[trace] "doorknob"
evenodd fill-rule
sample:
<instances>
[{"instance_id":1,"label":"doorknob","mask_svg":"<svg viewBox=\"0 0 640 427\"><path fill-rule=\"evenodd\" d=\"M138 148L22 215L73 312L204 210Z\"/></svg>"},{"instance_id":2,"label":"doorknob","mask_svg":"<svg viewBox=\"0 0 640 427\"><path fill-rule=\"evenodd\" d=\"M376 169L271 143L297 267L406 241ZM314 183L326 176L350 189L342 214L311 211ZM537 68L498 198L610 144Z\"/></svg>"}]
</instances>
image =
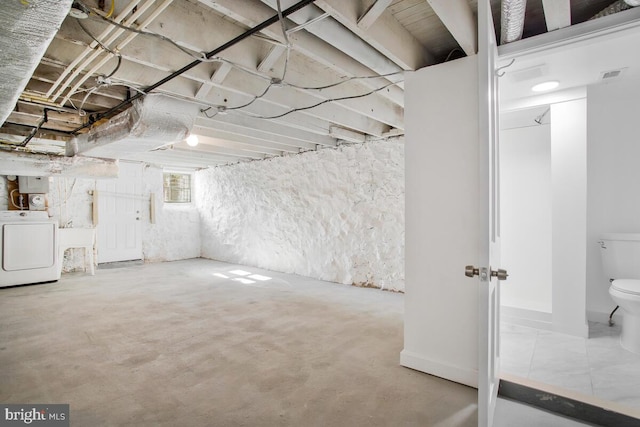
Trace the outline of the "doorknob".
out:
<instances>
[{"instance_id":1,"label":"doorknob","mask_svg":"<svg viewBox=\"0 0 640 427\"><path fill-rule=\"evenodd\" d=\"M480 269L472 265L467 265L465 268L465 276L469 277L480 276L482 280L486 280L487 276L486 268ZM490 269L490 277L495 277L500 281L508 279L508 274L506 270L500 269L496 270Z\"/></svg>"},{"instance_id":2,"label":"doorknob","mask_svg":"<svg viewBox=\"0 0 640 427\"><path fill-rule=\"evenodd\" d=\"M502 269L497 269L499 270L491 270L491 273L490 273L492 277L496 277L499 281L507 280L508 276L508 274L506 270Z\"/></svg>"},{"instance_id":3,"label":"doorknob","mask_svg":"<svg viewBox=\"0 0 640 427\"><path fill-rule=\"evenodd\" d=\"M465 268L465 276L469 277L473 277L479 275L480 272L478 268L477 268L472 265L467 265Z\"/></svg>"}]
</instances>

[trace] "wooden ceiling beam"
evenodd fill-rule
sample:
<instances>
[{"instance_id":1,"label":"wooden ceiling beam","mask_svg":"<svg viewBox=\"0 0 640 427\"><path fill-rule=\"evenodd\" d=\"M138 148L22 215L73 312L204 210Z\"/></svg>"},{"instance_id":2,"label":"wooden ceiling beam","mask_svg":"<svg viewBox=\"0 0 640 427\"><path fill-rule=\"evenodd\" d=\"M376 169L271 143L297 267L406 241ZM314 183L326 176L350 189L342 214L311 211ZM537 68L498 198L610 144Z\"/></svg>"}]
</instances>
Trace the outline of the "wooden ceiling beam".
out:
<instances>
[{"instance_id":1,"label":"wooden ceiling beam","mask_svg":"<svg viewBox=\"0 0 640 427\"><path fill-rule=\"evenodd\" d=\"M434 58L423 45L419 42L395 19L391 13L387 12L383 8L377 19L365 28L359 24L360 1L328 0L316 0L315 4L328 13L339 22L405 70L415 70L434 63ZM373 6L383 2L378 1Z\"/></svg>"},{"instance_id":2,"label":"wooden ceiling beam","mask_svg":"<svg viewBox=\"0 0 640 427\"><path fill-rule=\"evenodd\" d=\"M477 22L473 12L467 0L426 0L445 26L456 40L465 53L469 56L476 54L478 46L477 35Z\"/></svg>"},{"instance_id":3,"label":"wooden ceiling beam","mask_svg":"<svg viewBox=\"0 0 640 427\"><path fill-rule=\"evenodd\" d=\"M570 26L571 24L571 9L570 0L542 0L547 30L547 31L551 31Z\"/></svg>"}]
</instances>

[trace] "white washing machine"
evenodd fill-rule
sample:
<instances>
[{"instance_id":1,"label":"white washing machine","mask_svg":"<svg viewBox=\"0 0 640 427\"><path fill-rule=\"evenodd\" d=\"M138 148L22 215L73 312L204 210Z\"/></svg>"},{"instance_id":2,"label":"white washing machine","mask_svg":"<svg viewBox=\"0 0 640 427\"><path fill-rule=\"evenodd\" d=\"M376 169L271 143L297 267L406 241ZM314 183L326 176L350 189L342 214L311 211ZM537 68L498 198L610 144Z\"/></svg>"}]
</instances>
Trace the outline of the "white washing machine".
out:
<instances>
[{"instance_id":1,"label":"white washing machine","mask_svg":"<svg viewBox=\"0 0 640 427\"><path fill-rule=\"evenodd\" d=\"M58 227L57 221L49 218L47 212L41 211L0 211L0 287L55 281L61 277L57 267Z\"/></svg>"}]
</instances>

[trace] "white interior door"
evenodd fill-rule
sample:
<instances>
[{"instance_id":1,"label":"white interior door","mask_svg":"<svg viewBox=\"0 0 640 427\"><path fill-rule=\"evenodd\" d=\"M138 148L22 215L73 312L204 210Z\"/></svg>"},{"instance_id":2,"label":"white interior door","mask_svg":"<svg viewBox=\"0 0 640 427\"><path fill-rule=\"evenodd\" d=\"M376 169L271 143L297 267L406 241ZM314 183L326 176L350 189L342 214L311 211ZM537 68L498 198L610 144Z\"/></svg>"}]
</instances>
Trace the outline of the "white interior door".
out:
<instances>
[{"instance_id":1,"label":"white interior door","mask_svg":"<svg viewBox=\"0 0 640 427\"><path fill-rule=\"evenodd\" d=\"M134 163L120 162L118 179L97 181L98 201L98 215L97 238L98 251L97 255L99 263L115 262L142 259L142 180L142 164Z\"/></svg>"},{"instance_id":2,"label":"white interior door","mask_svg":"<svg viewBox=\"0 0 640 427\"><path fill-rule=\"evenodd\" d=\"M479 110L479 170L480 174L479 197L480 218L479 235L479 290L478 323L479 327L478 380L478 426L488 427L492 425L499 383L499 312L500 300L498 279L506 273L498 269L500 265L499 191L498 98L498 78L495 72L495 66L497 55L497 45L489 0L478 1Z\"/></svg>"}]
</instances>

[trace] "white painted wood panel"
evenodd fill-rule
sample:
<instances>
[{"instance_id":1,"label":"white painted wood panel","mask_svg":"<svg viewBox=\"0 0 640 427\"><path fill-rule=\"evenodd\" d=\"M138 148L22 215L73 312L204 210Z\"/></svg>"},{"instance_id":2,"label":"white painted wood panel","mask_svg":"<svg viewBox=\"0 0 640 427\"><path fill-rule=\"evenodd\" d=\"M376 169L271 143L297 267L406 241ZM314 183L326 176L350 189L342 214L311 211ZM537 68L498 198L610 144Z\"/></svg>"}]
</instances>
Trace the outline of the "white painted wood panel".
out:
<instances>
[{"instance_id":1,"label":"white painted wood panel","mask_svg":"<svg viewBox=\"0 0 640 427\"><path fill-rule=\"evenodd\" d=\"M143 258L142 247L142 202L143 198L142 189L142 163L136 163L120 162L120 170L118 178L113 180L101 180L97 182L99 220L97 229L98 263L138 260Z\"/></svg>"}]
</instances>

